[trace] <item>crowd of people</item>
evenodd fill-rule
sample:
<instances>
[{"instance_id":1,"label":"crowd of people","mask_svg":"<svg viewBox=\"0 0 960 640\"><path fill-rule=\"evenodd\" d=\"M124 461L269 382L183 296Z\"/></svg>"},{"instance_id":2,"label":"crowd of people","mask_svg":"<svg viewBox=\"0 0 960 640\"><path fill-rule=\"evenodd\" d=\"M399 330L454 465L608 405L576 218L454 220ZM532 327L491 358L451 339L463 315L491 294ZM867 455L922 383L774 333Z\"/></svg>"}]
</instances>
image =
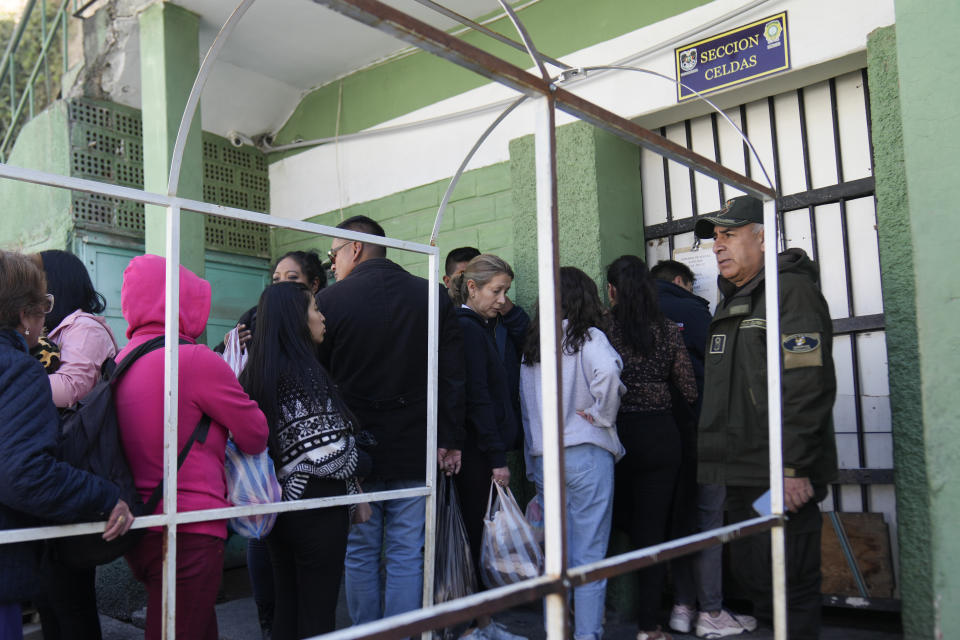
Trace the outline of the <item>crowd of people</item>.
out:
<instances>
[{"instance_id":1,"label":"crowd of people","mask_svg":"<svg viewBox=\"0 0 960 640\"><path fill-rule=\"evenodd\" d=\"M636 255L615 259L606 270L606 307L594 279L573 266L561 267L558 281L567 564L574 567L604 559L613 526L625 531L635 549L710 528L752 517L752 503L767 488L762 211L759 201L747 197L730 200L719 214L698 219L696 235L714 240L724 298L712 320L707 302L692 293L693 273L672 259L650 268ZM239 320L236 335L249 357L239 379L219 354L197 343L210 315L211 284L180 267L179 447L192 444L177 480L178 512L227 506L223 455L228 438L249 455L269 450L286 501L423 487L426 463L428 283L387 258L384 246L335 237L327 254L336 283L329 287L317 252L294 251L281 257L259 303ZM57 460L58 408L70 407L94 387L105 361L123 359L164 332L164 258L148 255L134 258L124 273L120 300L129 343L121 350L101 314L105 306L80 261L65 251L48 251L33 257L0 251L0 435L8 458L0 471L0 528L105 520L105 540L125 535L135 517L116 485ZM530 316L508 296L515 274L504 259L467 246L448 253L439 306L437 465L455 480L473 560L479 567L483 524L491 483L510 484L508 457L524 459L528 478L543 492L543 437L540 326L554 319ZM419 608L422 595L425 497L415 496L363 504L280 513L267 539L248 544L248 567L264 636L284 640L332 632L342 577L351 619L355 625ZM784 444L791 638L816 638L819 630L819 502L836 468L830 412L834 391L829 314L816 286L816 267L800 250L788 250L780 258L784 381ZM100 638L92 569L70 569L30 542L0 546L0 637L17 637L22 600L38 603L45 638ZM637 572L637 640L669 640L664 625L711 639L754 631L757 619L724 608L719 546L671 563L674 605L668 619L660 619L667 567L661 563ZM116 412L123 448L141 499L145 500L163 480L163 351L140 356L115 385ZM177 638L217 638L215 608L228 525L223 520L180 525L177 534ZM151 528L125 558L135 576L148 590L146 638L160 637L163 533ZM771 618L768 541L757 535L734 544L732 565L763 619ZM606 583L603 579L573 588L573 636L583 640L603 637ZM485 615L473 621L463 636L478 640L523 640ZM356 216L337 227L383 237L383 228L369 217ZM210 428L193 443L195 427L205 415Z\"/></svg>"}]
</instances>

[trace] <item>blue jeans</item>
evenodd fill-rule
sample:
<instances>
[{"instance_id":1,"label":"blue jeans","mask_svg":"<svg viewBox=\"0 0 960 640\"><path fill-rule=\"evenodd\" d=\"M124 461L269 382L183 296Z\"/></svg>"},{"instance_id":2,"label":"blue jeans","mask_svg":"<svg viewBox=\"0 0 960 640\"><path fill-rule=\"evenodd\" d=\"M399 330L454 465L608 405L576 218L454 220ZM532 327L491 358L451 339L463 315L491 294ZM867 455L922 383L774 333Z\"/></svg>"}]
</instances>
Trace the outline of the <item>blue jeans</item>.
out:
<instances>
[{"instance_id":1,"label":"blue jeans","mask_svg":"<svg viewBox=\"0 0 960 640\"><path fill-rule=\"evenodd\" d=\"M722 606L722 546L716 545L703 550L696 554L683 557L673 561L671 565L673 570L675 591L675 602L696 609L709 612L721 610ZM723 527L723 515L726 490L724 485L702 484L698 486L697 514L697 527L700 532Z\"/></svg>"},{"instance_id":2,"label":"blue jeans","mask_svg":"<svg viewBox=\"0 0 960 640\"><path fill-rule=\"evenodd\" d=\"M354 624L360 624L420 608L422 604L424 528L425 522L425 496L371 503L372 516L366 523L352 526L349 534L345 567L345 589L350 616ZM416 480L366 481L362 488L367 493L424 486L423 482ZM385 583L381 592L381 557L385 565Z\"/></svg>"},{"instance_id":3,"label":"blue jeans","mask_svg":"<svg viewBox=\"0 0 960 640\"><path fill-rule=\"evenodd\" d=\"M606 556L611 527L614 479L614 456L609 452L590 443L565 448L564 453L566 496L566 534L567 564L571 568L598 561ZM591 638L599 640L603 633L606 580L600 580L574 588L575 613L574 636L577 640ZM543 489L542 456L533 457L535 482L542 496Z\"/></svg>"}]
</instances>

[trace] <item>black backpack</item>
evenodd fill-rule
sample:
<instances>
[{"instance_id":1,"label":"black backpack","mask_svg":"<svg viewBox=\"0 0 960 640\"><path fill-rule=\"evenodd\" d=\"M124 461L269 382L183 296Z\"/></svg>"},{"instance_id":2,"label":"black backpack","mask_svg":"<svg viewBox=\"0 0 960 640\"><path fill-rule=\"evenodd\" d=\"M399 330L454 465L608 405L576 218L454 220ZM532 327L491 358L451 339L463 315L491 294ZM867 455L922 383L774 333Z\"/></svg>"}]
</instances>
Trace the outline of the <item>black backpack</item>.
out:
<instances>
[{"instance_id":1,"label":"black backpack","mask_svg":"<svg viewBox=\"0 0 960 640\"><path fill-rule=\"evenodd\" d=\"M144 343L129 353L118 366L112 358L104 363L100 381L77 404L61 413L60 434L58 447L59 459L75 467L106 479L120 487L120 498L126 502L135 516L152 514L162 497L163 481L154 490L145 504L141 501L122 447L115 408L113 383L140 357L163 346L165 339L161 336ZM49 541L48 548L54 561L74 568L89 568L111 562L133 549L143 536L145 529L137 529L108 542L103 540L100 533L58 538ZM178 456L178 470L195 441L204 442L211 422L210 418L204 414Z\"/></svg>"}]
</instances>

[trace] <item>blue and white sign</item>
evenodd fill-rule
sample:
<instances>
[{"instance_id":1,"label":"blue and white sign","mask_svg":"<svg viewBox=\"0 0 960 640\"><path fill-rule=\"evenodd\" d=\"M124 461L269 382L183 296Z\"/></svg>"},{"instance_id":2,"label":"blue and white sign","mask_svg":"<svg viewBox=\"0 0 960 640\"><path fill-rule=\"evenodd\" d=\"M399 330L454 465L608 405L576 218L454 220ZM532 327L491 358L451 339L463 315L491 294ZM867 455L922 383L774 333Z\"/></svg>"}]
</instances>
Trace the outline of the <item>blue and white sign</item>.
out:
<instances>
[{"instance_id":1,"label":"blue and white sign","mask_svg":"<svg viewBox=\"0 0 960 640\"><path fill-rule=\"evenodd\" d=\"M697 97L694 91L706 94L790 69L790 62L786 11L734 29L675 49L675 62L677 78L682 84L678 86L678 102Z\"/></svg>"}]
</instances>

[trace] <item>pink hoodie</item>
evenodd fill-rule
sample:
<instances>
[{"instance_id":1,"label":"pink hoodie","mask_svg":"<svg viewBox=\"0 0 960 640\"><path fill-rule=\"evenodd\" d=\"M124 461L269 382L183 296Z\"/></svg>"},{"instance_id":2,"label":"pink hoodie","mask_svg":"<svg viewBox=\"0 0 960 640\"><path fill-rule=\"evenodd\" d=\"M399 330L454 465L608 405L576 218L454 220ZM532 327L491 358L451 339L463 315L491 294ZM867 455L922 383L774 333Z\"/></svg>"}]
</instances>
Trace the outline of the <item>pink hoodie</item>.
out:
<instances>
[{"instance_id":1,"label":"pink hoodie","mask_svg":"<svg viewBox=\"0 0 960 640\"><path fill-rule=\"evenodd\" d=\"M195 443L178 474L178 512L230 506L226 498L224 459L228 428L240 450L253 454L261 452L266 448L268 429L266 420L256 403L245 394L229 366L207 346L191 344L179 346L179 448L183 447L204 412L213 419L205 444ZM141 496L145 500L162 479L163 449L163 352L161 348L145 355L135 362L119 381L115 390L115 401L124 449ZM135 257L124 272L121 296L121 311L128 323L127 336L131 341L117 356L118 363L136 346L163 334L165 305L165 258L153 255ZM204 329L210 312L211 284L180 266L180 337L194 342ZM226 526L223 520L182 525L179 530L226 538ZM162 512L162 500L156 512Z\"/></svg>"}]
</instances>

